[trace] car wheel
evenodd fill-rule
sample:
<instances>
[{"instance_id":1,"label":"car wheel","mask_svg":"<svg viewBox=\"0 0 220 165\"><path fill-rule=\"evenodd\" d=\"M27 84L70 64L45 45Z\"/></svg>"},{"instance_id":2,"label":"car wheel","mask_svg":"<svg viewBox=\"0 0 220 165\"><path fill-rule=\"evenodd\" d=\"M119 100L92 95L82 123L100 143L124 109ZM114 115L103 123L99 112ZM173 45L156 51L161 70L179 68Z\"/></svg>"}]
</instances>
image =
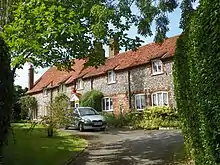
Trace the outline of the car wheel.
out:
<instances>
[{"instance_id":1,"label":"car wheel","mask_svg":"<svg viewBox=\"0 0 220 165\"><path fill-rule=\"evenodd\" d=\"M105 128L101 128L100 131L105 131L106 128L104 127Z\"/></svg>"},{"instance_id":2,"label":"car wheel","mask_svg":"<svg viewBox=\"0 0 220 165\"><path fill-rule=\"evenodd\" d=\"M65 126L65 130L68 130L69 127L67 126Z\"/></svg>"},{"instance_id":3,"label":"car wheel","mask_svg":"<svg viewBox=\"0 0 220 165\"><path fill-rule=\"evenodd\" d=\"M83 123L79 123L79 131L82 132L84 131L84 124Z\"/></svg>"}]
</instances>

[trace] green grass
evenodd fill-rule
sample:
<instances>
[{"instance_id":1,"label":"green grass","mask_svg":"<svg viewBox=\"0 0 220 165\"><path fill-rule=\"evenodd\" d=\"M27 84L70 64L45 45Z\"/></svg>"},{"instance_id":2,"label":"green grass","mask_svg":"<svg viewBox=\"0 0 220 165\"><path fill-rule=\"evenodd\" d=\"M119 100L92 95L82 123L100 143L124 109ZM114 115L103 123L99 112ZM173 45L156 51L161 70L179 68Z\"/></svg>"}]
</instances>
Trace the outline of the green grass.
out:
<instances>
[{"instance_id":1,"label":"green grass","mask_svg":"<svg viewBox=\"0 0 220 165\"><path fill-rule=\"evenodd\" d=\"M31 124L13 124L13 131L15 134L15 136L10 135L8 146L6 146L4 154L4 160L6 165L64 165L67 160L71 157L73 157L78 153L84 149L87 144L85 140L75 136L71 135L70 133L59 131L52 137L47 137L47 131L42 127L36 126L32 132L28 131Z\"/></svg>"}]
</instances>

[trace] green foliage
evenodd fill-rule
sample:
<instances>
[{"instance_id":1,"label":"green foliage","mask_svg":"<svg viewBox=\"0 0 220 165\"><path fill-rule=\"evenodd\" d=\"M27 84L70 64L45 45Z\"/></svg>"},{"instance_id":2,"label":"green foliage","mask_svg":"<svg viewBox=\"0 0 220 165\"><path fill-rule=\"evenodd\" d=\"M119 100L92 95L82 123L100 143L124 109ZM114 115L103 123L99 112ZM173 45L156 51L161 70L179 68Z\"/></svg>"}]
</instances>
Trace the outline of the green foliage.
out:
<instances>
[{"instance_id":1,"label":"green foliage","mask_svg":"<svg viewBox=\"0 0 220 165\"><path fill-rule=\"evenodd\" d=\"M178 42L175 58L174 72L175 88L175 94L177 102L177 106L180 114L183 125L183 133L184 131L186 145L189 153L195 162L195 164L204 165L215 165L220 163L220 139L219 141L220 119L219 113L220 105L220 88L219 84L220 80L220 49L219 45L220 39L219 23L220 19L220 1L215 1L201 0L199 8L195 12L185 30L183 35Z\"/></svg>"},{"instance_id":2,"label":"green foliage","mask_svg":"<svg viewBox=\"0 0 220 165\"><path fill-rule=\"evenodd\" d=\"M7 46L6 45L3 39L0 36L0 157L2 153L2 148L7 140L7 136L9 131L10 125L11 116L13 100L13 77L11 73L10 61L10 57ZM1 159L0 161L1 163Z\"/></svg>"},{"instance_id":3,"label":"green foliage","mask_svg":"<svg viewBox=\"0 0 220 165\"><path fill-rule=\"evenodd\" d=\"M16 138L15 144L13 137L9 135L9 140L8 144L5 148L3 161L5 165L29 165L34 163L36 165L58 165L65 164L69 157L73 158L86 147L87 143L84 139L78 137L73 135L72 132L66 132L59 130L56 133L54 138L47 138L45 128L41 125L37 125L29 135L28 131L31 124L18 124L12 124L12 127L15 134L15 140Z\"/></svg>"},{"instance_id":4,"label":"green foliage","mask_svg":"<svg viewBox=\"0 0 220 165\"><path fill-rule=\"evenodd\" d=\"M165 107L153 107L147 108L142 112L132 111L128 113L117 115L119 116L112 114L114 113L103 112L102 114L105 118L109 127L119 127L129 126L133 128L150 129L157 129L161 127L175 127L175 128L179 127L179 118L176 111L173 109L169 107L163 106Z\"/></svg>"},{"instance_id":5,"label":"green foliage","mask_svg":"<svg viewBox=\"0 0 220 165\"><path fill-rule=\"evenodd\" d=\"M144 36L151 36L153 33L150 25L155 21L156 27L156 41L161 41L166 38L166 34L169 30L168 26L169 22L167 14L177 8L178 4L177 0L172 0L166 1L162 0L158 1L146 0L114 0L110 2L109 0L79 1L62 0L58 1L54 0L32 0L20 1L4 0L0 5L3 10L4 19L1 19L3 30L3 34L13 53L12 60L13 67L21 67L26 62L30 62L37 66L46 66L55 65L62 69L71 69L71 59L88 57L87 65L97 66L103 63L105 59L102 46L104 44L109 45L109 39L115 37L119 39L119 45L127 50L136 48L142 42L139 37L131 38L126 34L133 25L137 26L138 33ZM136 6L139 10L138 14L131 10L131 6Z\"/></svg>"},{"instance_id":6,"label":"green foliage","mask_svg":"<svg viewBox=\"0 0 220 165\"><path fill-rule=\"evenodd\" d=\"M158 129L161 127L175 127L175 128L179 126L179 118L176 111L170 107L164 106L153 106L155 107L150 107L145 109L143 113L143 119L138 123L138 127L140 128L149 129Z\"/></svg>"},{"instance_id":7,"label":"green foliage","mask_svg":"<svg viewBox=\"0 0 220 165\"><path fill-rule=\"evenodd\" d=\"M23 89L21 86L17 85L15 85L14 88L14 99L13 103L12 116L12 121L17 121L21 120L21 105L20 101L21 97L23 97L27 91L28 90L27 88Z\"/></svg>"},{"instance_id":8,"label":"green foliage","mask_svg":"<svg viewBox=\"0 0 220 165\"><path fill-rule=\"evenodd\" d=\"M49 104L49 108L46 116L42 117L40 123L44 125L47 129L48 133L48 137L52 137L55 130L59 128L64 127L72 122L72 112L71 108L70 110L68 109L69 103L68 104L69 98L64 94L58 94L60 95L56 96L52 103ZM34 125L31 127L34 128Z\"/></svg>"},{"instance_id":9,"label":"green foliage","mask_svg":"<svg viewBox=\"0 0 220 165\"><path fill-rule=\"evenodd\" d=\"M92 107L98 111L100 112L102 109L101 105L102 103L103 94L99 91L95 90L90 90L92 91L87 92L83 95L81 99L80 106L85 107Z\"/></svg>"},{"instance_id":10,"label":"green foliage","mask_svg":"<svg viewBox=\"0 0 220 165\"><path fill-rule=\"evenodd\" d=\"M129 113L118 115L118 116L110 112L103 112L101 113L105 118L108 126L111 127L120 128L126 126L132 126L131 124L132 122L131 117L132 117L134 116Z\"/></svg>"},{"instance_id":11,"label":"green foliage","mask_svg":"<svg viewBox=\"0 0 220 165\"><path fill-rule=\"evenodd\" d=\"M88 65L98 65L104 62L105 58L102 49L104 49L99 47L100 44L108 44L109 39L115 36L120 39L120 43L121 47L126 47L126 49L133 49L140 45L141 40L137 37L133 39L128 37L126 33L134 22L134 18L130 15L129 16L131 2L120 0L120 2L114 2L120 4L120 6L114 5L107 0L85 1L77 1L63 0L59 1L55 0L31 0L25 1L14 1L11 15L11 22L4 26L4 35L13 53L13 66L21 66L26 62L30 62L37 66L46 66L55 65L62 69L71 69L71 59L88 57ZM120 21L123 16L124 21ZM108 26L109 23L113 26Z\"/></svg>"},{"instance_id":12,"label":"green foliage","mask_svg":"<svg viewBox=\"0 0 220 165\"><path fill-rule=\"evenodd\" d=\"M21 106L21 119L25 120L26 119L30 119L32 115L32 112L37 109L37 101L35 97L32 97L28 95L26 96L21 97L19 102Z\"/></svg>"}]
</instances>

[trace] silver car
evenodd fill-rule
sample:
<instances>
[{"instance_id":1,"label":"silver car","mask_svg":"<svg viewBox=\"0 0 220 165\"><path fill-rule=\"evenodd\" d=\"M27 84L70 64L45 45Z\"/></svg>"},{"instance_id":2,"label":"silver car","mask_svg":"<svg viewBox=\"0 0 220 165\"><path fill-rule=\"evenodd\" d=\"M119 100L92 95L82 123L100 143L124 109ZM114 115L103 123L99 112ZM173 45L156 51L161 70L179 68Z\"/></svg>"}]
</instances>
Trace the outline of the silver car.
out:
<instances>
[{"instance_id":1,"label":"silver car","mask_svg":"<svg viewBox=\"0 0 220 165\"><path fill-rule=\"evenodd\" d=\"M75 109L73 113L73 120L71 125L66 126L66 130L67 129L70 127L74 127L72 128L79 129L80 131L89 130L94 130L98 129L104 131L106 127L106 121L104 117L105 116L100 115L94 108L90 107L79 107Z\"/></svg>"}]
</instances>

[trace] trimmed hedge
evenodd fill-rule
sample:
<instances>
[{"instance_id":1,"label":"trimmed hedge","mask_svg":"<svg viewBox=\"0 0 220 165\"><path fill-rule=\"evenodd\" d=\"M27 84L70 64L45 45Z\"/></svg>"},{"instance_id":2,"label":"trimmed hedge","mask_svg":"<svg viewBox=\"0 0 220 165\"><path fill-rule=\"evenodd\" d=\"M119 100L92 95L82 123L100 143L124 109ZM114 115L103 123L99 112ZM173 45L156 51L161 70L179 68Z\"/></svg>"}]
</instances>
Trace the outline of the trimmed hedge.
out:
<instances>
[{"instance_id":1,"label":"trimmed hedge","mask_svg":"<svg viewBox=\"0 0 220 165\"><path fill-rule=\"evenodd\" d=\"M190 156L194 160L196 165L215 165L220 164L220 85L220 32L219 28L220 16L220 0L201 0L199 6L187 24L187 26L177 43L176 53L174 57L174 72L175 94L178 109L183 127L182 126L186 147Z\"/></svg>"},{"instance_id":2,"label":"trimmed hedge","mask_svg":"<svg viewBox=\"0 0 220 165\"><path fill-rule=\"evenodd\" d=\"M82 97L80 104L80 106L85 107L92 107L98 111L101 111L102 109L101 105L102 103L103 94L99 91L95 90L91 90L91 91L85 93Z\"/></svg>"},{"instance_id":3,"label":"trimmed hedge","mask_svg":"<svg viewBox=\"0 0 220 165\"><path fill-rule=\"evenodd\" d=\"M129 126L133 128L148 129L158 129L161 127L175 127L175 128L179 127L179 118L176 111L173 109L169 107L164 106L158 107L153 107L147 108L142 112L132 111L129 113L121 114L120 116L116 116L112 113L104 112L101 114L104 115L109 126L114 127L120 127Z\"/></svg>"},{"instance_id":4,"label":"trimmed hedge","mask_svg":"<svg viewBox=\"0 0 220 165\"><path fill-rule=\"evenodd\" d=\"M165 106L156 106L154 107L150 107L145 109L143 113L143 120L139 121L137 127L147 129L158 129L161 127L175 127L175 128L179 127L179 118L176 111L173 109L169 107Z\"/></svg>"},{"instance_id":5,"label":"trimmed hedge","mask_svg":"<svg viewBox=\"0 0 220 165\"><path fill-rule=\"evenodd\" d=\"M142 113L134 112L122 114L118 116L114 115L113 113L107 112L102 112L101 114L104 116L107 122L108 126L113 127L120 128L126 126L130 126L136 128L139 122L142 121L143 117L143 114Z\"/></svg>"}]
</instances>

